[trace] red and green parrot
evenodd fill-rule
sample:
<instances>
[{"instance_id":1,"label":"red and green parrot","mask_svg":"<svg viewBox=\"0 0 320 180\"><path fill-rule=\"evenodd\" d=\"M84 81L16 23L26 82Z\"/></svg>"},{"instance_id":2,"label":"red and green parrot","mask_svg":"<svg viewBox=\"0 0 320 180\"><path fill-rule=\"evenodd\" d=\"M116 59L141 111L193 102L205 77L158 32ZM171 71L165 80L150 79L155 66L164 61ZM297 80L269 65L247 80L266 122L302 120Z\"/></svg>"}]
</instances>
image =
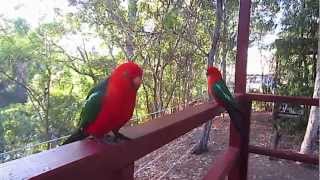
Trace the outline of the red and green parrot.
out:
<instances>
[{"instance_id":1,"label":"red and green parrot","mask_svg":"<svg viewBox=\"0 0 320 180\"><path fill-rule=\"evenodd\" d=\"M243 115L240 109L239 105L232 95L227 87L225 82L222 78L222 76L219 70L215 67L209 67L207 70L208 88L209 94L215 99L217 103L225 108L229 115L231 120L242 137L244 136L242 120L243 119Z\"/></svg>"},{"instance_id":2,"label":"red and green parrot","mask_svg":"<svg viewBox=\"0 0 320 180\"><path fill-rule=\"evenodd\" d=\"M96 86L90 90L87 96L81 112L78 128L63 144L66 144L86 138L88 136L92 136L98 138L102 138L106 134L112 131L116 140L120 138L125 139L129 139L120 133L119 134L119 129L129 121L132 116L135 107L137 91L142 83L143 70L136 64L132 62L128 62L120 65L112 72L110 76L101 82Z\"/></svg>"}]
</instances>

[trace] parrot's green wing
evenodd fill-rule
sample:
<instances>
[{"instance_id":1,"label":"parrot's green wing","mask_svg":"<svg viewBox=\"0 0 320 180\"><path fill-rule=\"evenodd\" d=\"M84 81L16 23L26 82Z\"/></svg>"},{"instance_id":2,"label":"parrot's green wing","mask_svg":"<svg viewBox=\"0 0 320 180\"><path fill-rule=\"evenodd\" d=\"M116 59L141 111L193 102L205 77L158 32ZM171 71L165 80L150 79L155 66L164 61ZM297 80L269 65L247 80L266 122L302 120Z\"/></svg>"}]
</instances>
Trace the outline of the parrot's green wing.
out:
<instances>
[{"instance_id":1,"label":"parrot's green wing","mask_svg":"<svg viewBox=\"0 0 320 180\"><path fill-rule=\"evenodd\" d=\"M82 129L88 126L91 122L95 120L97 116L101 109L102 103L102 101L106 93L106 91L108 84L108 79L101 81L99 84L90 90L87 96L83 106L82 109L80 116L79 128Z\"/></svg>"},{"instance_id":2,"label":"parrot's green wing","mask_svg":"<svg viewBox=\"0 0 320 180\"><path fill-rule=\"evenodd\" d=\"M240 109L240 107L239 105L230 92L227 87L224 81L222 79L210 87L213 89L211 89L216 97L217 98L224 103L225 108L227 111L237 130L239 131L241 136L244 137L245 135L243 123L242 124L243 119L243 115Z\"/></svg>"},{"instance_id":3,"label":"parrot's green wing","mask_svg":"<svg viewBox=\"0 0 320 180\"><path fill-rule=\"evenodd\" d=\"M239 105L238 104L230 92L225 83L223 80L221 80L211 86L213 93L214 91L215 96L225 103L226 106L230 105L237 109L239 109Z\"/></svg>"}]
</instances>

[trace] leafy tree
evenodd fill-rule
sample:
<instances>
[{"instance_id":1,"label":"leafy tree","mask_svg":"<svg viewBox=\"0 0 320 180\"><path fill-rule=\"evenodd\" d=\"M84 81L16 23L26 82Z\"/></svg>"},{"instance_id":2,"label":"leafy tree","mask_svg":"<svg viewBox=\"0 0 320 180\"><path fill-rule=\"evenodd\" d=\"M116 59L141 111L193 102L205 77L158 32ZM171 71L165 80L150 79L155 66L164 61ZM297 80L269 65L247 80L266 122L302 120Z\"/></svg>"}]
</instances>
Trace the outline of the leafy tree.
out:
<instances>
[{"instance_id":1,"label":"leafy tree","mask_svg":"<svg viewBox=\"0 0 320 180\"><path fill-rule=\"evenodd\" d=\"M319 18L319 13L318 9L319 5L319 1L286 1L281 1L281 6L283 10L283 15L281 21L281 27L280 38L275 41L274 45L276 49L276 59L277 89L277 93L282 95L303 96L312 96L313 93L317 94L317 88L315 86L316 71L318 54L317 55L318 45L318 39L319 33L318 29L319 23L317 19ZM307 124L309 115L309 122L310 124L304 142L301 148L301 152L305 153L309 153L312 151L317 129L318 129L317 121L314 121L316 110L313 106L312 113L309 114L310 110L310 106L303 106L305 107L291 105L294 110L303 110L302 120L297 123L294 127L294 133L303 132ZM283 128L287 129L291 127L293 123L285 123ZM275 121L275 126L279 127L280 122Z\"/></svg>"}]
</instances>

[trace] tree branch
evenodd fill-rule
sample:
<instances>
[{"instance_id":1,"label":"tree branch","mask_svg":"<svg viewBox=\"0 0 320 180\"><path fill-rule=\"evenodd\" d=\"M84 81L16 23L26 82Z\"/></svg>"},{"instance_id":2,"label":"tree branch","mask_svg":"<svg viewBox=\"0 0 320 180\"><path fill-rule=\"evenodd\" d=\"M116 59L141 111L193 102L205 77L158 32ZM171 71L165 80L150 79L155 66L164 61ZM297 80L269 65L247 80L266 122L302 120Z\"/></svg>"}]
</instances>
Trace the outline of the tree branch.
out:
<instances>
[{"instance_id":1,"label":"tree branch","mask_svg":"<svg viewBox=\"0 0 320 180\"><path fill-rule=\"evenodd\" d=\"M221 23L223 14L223 5L222 0L217 0L216 11L216 22L214 31L213 34L212 32L213 36L211 47L208 58L208 66L213 66L214 60L215 60L214 58L218 47L220 36ZM213 3L215 2L212 0L212 4Z\"/></svg>"}]
</instances>

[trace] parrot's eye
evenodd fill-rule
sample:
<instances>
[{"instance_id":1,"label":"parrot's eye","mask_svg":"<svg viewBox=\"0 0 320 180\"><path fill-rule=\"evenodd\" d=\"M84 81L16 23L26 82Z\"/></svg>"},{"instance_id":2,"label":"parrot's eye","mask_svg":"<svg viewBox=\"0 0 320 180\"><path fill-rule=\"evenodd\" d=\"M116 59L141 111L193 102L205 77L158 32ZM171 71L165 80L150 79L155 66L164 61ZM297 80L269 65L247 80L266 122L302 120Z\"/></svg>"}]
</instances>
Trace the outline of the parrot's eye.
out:
<instances>
[{"instance_id":1,"label":"parrot's eye","mask_svg":"<svg viewBox=\"0 0 320 180\"><path fill-rule=\"evenodd\" d=\"M208 74L210 73L206 72L206 76L210 75Z\"/></svg>"}]
</instances>

